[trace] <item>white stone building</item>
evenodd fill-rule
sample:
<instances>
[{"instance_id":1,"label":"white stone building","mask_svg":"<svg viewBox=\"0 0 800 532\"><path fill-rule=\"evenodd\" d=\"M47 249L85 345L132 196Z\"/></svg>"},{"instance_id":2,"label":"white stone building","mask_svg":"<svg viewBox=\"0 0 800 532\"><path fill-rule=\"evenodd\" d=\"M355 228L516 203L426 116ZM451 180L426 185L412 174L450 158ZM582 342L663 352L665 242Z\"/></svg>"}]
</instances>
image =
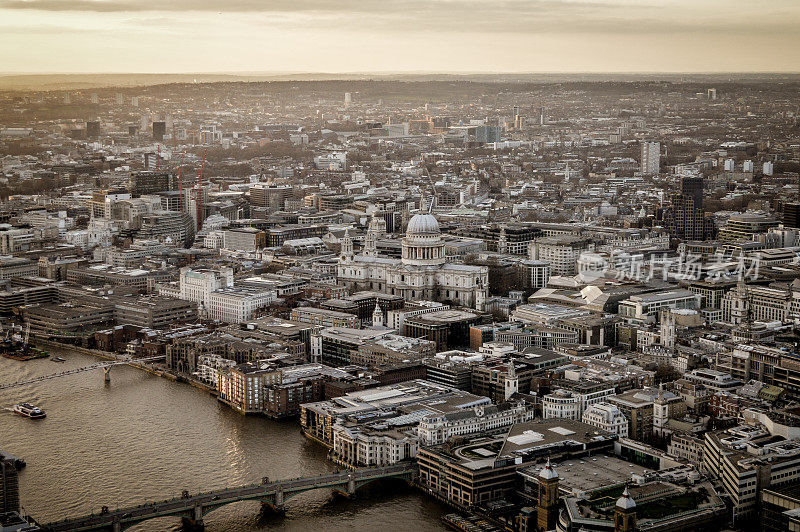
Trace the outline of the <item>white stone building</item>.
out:
<instances>
[{"instance_id":1,"label":"white stone building","mask_svg":"<svg viewBox=\"0 0 800 532\"><path fill-rule=\"evenodd\" d=\"M179 283L179 293L178 298L196 302L203 306L207 307L210 294L215 291L220 289L233 287L233 269L225 267L218 270L207 269L199 270L193 270L190 268L186 267L181 269Z\"/></svg>"},{"instance_id":2,"label":"white stone building","mask_svg":"<svg viewBox=\"0 0 800 532\"><path fill-rule=\"evenodd\" d=\"M605 398L616 394L613 386L603 389L582 393L570 390L559 389L549 394L542 396L542 411L544 419L553 418L563 418L581 421L584 411L590 406L604 401Z\"/></svg>"},{"instance_id":3,"label":"white stone building","mask_svg":"<svg viewBox=\"0 0 800 532\"><path fill-rule=\"evenodd\" d=\"M584 412L582 416L582 422L594 426L617 435L621 438L628 438L628 421L617 406L606 402L599 402L588 407Z\"/></svg>"},{"instance_id":4,"label":"white stone building","mask_svg":"<svg viewBox=\"0 0 800 532\"><path fill-rule=\"evenodd\" d=\"M542 397L542 406L543 418L547 419L554 418L559 418L576 420L580 420L582 414L581 403L579 395L566 390L557 390Z\"/></svg>"},{"instance_id":5,"label":"white stone building","mask_svg":"<svg viewBox=\"0 0 800 532\"><path fill-rule=\"evenodd\" d=\"M200 269L196 270L186 267L181 269L178 286L165 284L159 286L159 294L198 303L200 316L229 323L239 323L251 319L255 310L269 305L277 299L278 295L276 290L271 287L247 286L233 288L233 269L226 267L215 269Z\"/></svg>"},{"instance_id":6,"label":"white stone building","mask_svg":"<svg viewBox=\"0 0 800 532\"><path fill-rule=\"evenodd\" d=\"M248 288L225 288L213 292L209 294L206 305L206 311L209 318L228 323L241 323L251 319L255 310L268 306L277 299L276 291Z\"/></svg>"},{"instance_id":7,"label":"white stone building","mask_svg":"<svg viewBox=\"0 0 800 532\"><path fill-rule=\"evenodd\" d=\"M436 218L430 214L417 214L409 221L406 234L402 241L402 259L377 257L374 249L375 241L368 233L363 255L354 255L352 240L347 232L342 240L340 261L337 270L338 280L353 290L371 290L401 296L408 300L451 301L460 305L483 311L488 292L488 267L448 263L445 254L445 247Z\"/></svg>"},{"instance_id":8,"label":"white stone building","mask_svg":"<svg viewBox=\"0 0 800 532\"><path fill-rule=\"evenodd\" d=\"M403 460L415 457L419 446L418 440L410 430L406 431L397 429L391 430L374 429L364 426L349 427L338 423L332 428L333 438L333 455L341 457L342 462L362 466L382 466L391 465Z\"/></svg>"},{"instance_id":9,"label":"white stone building","mask_svg":"<svg viewBox=\"0 0 800 532\"><path fill-rule=\"evenodd\" d=\"M594 251L594 245L590 239L575 235L560 235L556 236L540 238L529 245L529 259L550 263L551 275L560 276L574 276L577 272L577 262L582 253L589 251Z\"/></svg>"},{"instance_id":10,"label":"white stone building","mask_svg":"<svg viewBox=\"0 0 800 532\"><path fill-rule=\"evenodd\" d=\"M513 404L506 403L501 405L494 405L478 406L472 409L449 413L430 415L421 420L417 430L421 445L435 445L443 443L453 436L489 432L518 423L530 421L534 418L534 410L524 403Z\"/></svg>"}]
</instances>

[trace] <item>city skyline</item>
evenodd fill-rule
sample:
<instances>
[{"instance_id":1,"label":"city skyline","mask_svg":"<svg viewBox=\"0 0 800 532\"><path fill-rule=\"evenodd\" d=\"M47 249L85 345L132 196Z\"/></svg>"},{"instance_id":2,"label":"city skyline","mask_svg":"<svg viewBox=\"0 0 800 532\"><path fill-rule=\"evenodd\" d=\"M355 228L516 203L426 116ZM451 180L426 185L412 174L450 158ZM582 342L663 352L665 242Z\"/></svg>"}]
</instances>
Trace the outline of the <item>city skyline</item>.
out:
<instances>
[{"instance_id":1,"label":"city skyline","mask_svg":"<svg viewBox=\"0 0 800 532\"><path fill-rule=\"evenodd\" d=\"M468 0L426 2L418 0L388 2L356 1L337 3L335 8L315 0L292 2L215 1L155 3L148 0L0 0L0 57L6 73L210 72L608 72L800 72L800 59L793 53L800 45L800 34L794 30L800 19L800 6L787 0L769 3L672 0L668 2L513 0L490 4Z\"/></svg>"},{"instance_id":2,"label":"city skyline","mask_svg":"<svg viewBox=\"0 0 800 532\"><path fill-rule=\"evenodd\" d=\"M355 531L778 532L800 529L800 62L800 0L340 0L0 0L0 532L241 531L306 530Z\"/></svg>"}]
</instances>

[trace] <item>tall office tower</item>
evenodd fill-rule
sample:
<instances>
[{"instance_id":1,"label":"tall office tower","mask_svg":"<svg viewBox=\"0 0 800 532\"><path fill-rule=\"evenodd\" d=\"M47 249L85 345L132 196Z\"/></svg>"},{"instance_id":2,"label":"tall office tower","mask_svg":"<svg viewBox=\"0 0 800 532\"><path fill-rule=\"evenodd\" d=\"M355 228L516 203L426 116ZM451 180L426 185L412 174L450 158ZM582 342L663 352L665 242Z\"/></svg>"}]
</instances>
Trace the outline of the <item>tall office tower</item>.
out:
<instances>
[{"instance_id":1,"label":"tall office tower","mask_svg":"<svg viewBox=\"0 0 800 532\"><path fill-rule=\"evenodd\" d=\"M158 167L158 163L160 160L159 154L150 152L151 153L143 153L143 162L144 168L150 170L154 170Z\"/></svg>"},{"instance_id":2,"label":"tall office tower","mask_svg":"<svg viewBox=\"0 0 800 532\"><path fill-rule=\"evenodd\" d=\"M644 174L658 174L660 170L660 143L646 141L641 143L641 172Z\"/></svg>"},{"instance_id":3,"label":"tall office tower","mask_svg":"<svg viewBox=\"0 0 800 532\"><path fill-rule=\"evenodd\" d=\"M800 203L793 202L791 203L784 203L783 207L782 218L783 226L791 228L800 228Z\"/></svg>"},{"instance_id":4,"label":"tall office tower","mask_svg":"<svg viewBox=\"0 0 800 532\"><path fill-rule=\"evenodd\" d=\"M769 176L773 175L774 171L774 165L771 161L767 161L763 163L762 168L763 174Z\"/></svg>"},{"instance_id":5,"label":"tall office tower","mask_svg":"<svg viewBox=\"0 0 800 532\"><path fill-rule=\"evenodd\" d=\"M733 159L726 159L724 163L724 171L727 172L733 172L735 169L735 160Z\"/></svg>"},{"instance_id":6,"label":"tall office tower","mask_svg":"<svg viewBox=\"0 0 800 532\"><path fill-rule=\"evenodd\" d=\"M97 93L92 93L90 96L90 100L92 104L98 104L98 97Z\"/></svg>"},{"instance_id":7,"label":"tall office tower","mask_svg":"<svg viewBox=\"0 0 800 532\"><path fill-rule=\"evenodd\" d=\"M513 108L513 112L514 128L519 129L523 127L523 119L520 113L520 108L517 104Z\"/></svg>"},{"instance_id":8,"label":"tall office tower","mask_svg":"<svg viewBox=\"0 0 800 532\"><path fill-rule=\"evenodd\" d=\"M344 101L345 107L347 107L351 105L352 101L352 96L350 92L346 92L344 95Z\"/></svg>"},{"instance_id":9,"label":"tall office tower","mask_svg":"<svg viewBox=\"0 0 800 532\"><path fill-rule=\"evenodd\" d=\"M100 133L100 121L87 121L86 124L86 132L87 138L95 138L99 137Z\"/></svg>"},{"instance_id":10,"label":"tall office tower","mask_svg":"<svg viewBox=\"0 0 800 532\"><path fill-rule=\"evenodd\" d=\"M687 176L682 178L681 183L681 195L692 197L695 205L701 209L703 205L703 197L704 179L701 177L691 177Z\"/></svg>"},{"instance_id":11,"label":"tall office tower","mask_svg":"<svg viewBox=\"0 0 800 532\"><path fill-rule=\"evenodd\" d=\"M153 121L153 138L156 140L163 140L164 136L166 133L166 121Z\"/></svg>"},{"instance_id":12,"label":"tall office tower","mask_svg":"<svg viewBox=\"0 0 800 532\"><path fill-rule=\"evenodd\" d=\"M147 132L148 128L149 130L150 117L149 113L144 113L141 118L141 123L140 130L143 132Z\"/></svg>"},{"instance_id":13,"label":"tall office tower","mask_svg":"<svg viewBox=\"0 0 800 532\"><path fill-rule=\"evenodd\" d=\"M8 512L20 511L18 479L18 475L12 458L0 452L0 514Z\"/></svg>"},{"instance_id":14,"label":"tall office tower","mask_svg":"<svg viewBox=\"0 0 800 532\"><path fill-rule=\"evenodd\" d=\"M122 105L124 102L124 97L122 93L117 93L116 96L116 104L118 105Z\"/></svg>"},{"instance_id":15,"label":"tall office tower","mask_svg":"<svg viewBox=\"0 0 800 532\"><path fill-rule=\"evenodd\" d=\"M135 196L145 195L168 191L174 191L178 189L178 183L174 173L167 171L138 171L131 173L129 185L130 192ZM155 166L154 158L156 154L149 153L144 155L146 164Z\"/></svg>"},{"instance_id":16,"label":"tall office tower","mask_svg":"<svg viewBox=\"0 0 800 532\"><path fill-rule=\"evenodd\" d=\"M713 238L715 226L712 218L706 214L703 208L703 177L682 177L681 191L670 198L670 205L660 210L659 217L672 237L684 240L704 240Z\"/></svg>"},{"instance_id":17,"label":"tall office tower","mask_svg":"<svg viewBox=\"0 0 800 532\"><path fill-rule=\"evenodd\" d=\"M71 103L71 98L69 93L65 93L63 99L63 103L66 105L70 105Z\"/></svg>"},{"instance_id":18,"label":"tall office tower","mask_svg":"<svg viewBox=\"0 0 800 532\"><path fill-rule=\"evenodd\" d=\"M544 125L546 121L546 111L545 107L540 107L539 110L539 121L540 125Z\"/></svg>"},{"instance_id":19,"label":"tall office tower","mask_svg":"<svg viewBox=\"0 0 800 532\"><path fill-rule=\"evenodd\" d=\"M131 105L134 107L138 107L139 104L138 97L132 97L131 100Z\"/></svg>"},{"instance_id":20,"label":"tall office tower","mask_svg":"<svg viewBox=\"0 0 800 532\"><path fill-rule=\"evenodd\" d=\"M715 101L717 98L717 91L715 88L711 88L707 90L707 94L708 100Z\"/></svg>"}]
</instances>

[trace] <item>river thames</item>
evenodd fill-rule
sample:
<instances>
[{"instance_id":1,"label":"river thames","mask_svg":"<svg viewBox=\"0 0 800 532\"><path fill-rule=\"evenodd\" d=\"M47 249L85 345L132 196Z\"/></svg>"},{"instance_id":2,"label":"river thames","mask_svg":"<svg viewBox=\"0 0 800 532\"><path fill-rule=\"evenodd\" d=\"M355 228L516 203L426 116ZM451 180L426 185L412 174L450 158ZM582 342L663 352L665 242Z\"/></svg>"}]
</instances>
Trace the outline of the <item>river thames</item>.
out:
<instances>
[{"instance_id":1,"label":"river thames","mask_svg":"<svg viewBox=\"0 0 800 532\"><path fill-rule=\"evenodd\" d=\"M204 392L189 385L173 382L127 366L113 367L109 384L103 382L102 370L95 370L0 392L0 449L27 460L28 466L20 472L20 497L26 511L42 523L98 511L104 505L115 508L179 496L183 489L194 492L258 482L266 475L275 480L323 473L337 468L326 460L326 449L302 437L297 420L277 422L262 418L241 416ZM207 531L254 530L444 530L440 518L448 509L397 480L365 487L353 501L333 495L327 489L311 492L288 500L285 517L260 512L260 503L251 501L225 506L206 515L205 522ZM0 382L11 382L97 363L99 359L80 353L55 349L50 352L68 359L61 364L45 359L23 362L0 358ZM14 403L29 401L46 410L45 420L31 420L7 411ZM172 517L142 523L129 530L150 531L178 529L179 519Z\"/></svg>"}]
</instances>

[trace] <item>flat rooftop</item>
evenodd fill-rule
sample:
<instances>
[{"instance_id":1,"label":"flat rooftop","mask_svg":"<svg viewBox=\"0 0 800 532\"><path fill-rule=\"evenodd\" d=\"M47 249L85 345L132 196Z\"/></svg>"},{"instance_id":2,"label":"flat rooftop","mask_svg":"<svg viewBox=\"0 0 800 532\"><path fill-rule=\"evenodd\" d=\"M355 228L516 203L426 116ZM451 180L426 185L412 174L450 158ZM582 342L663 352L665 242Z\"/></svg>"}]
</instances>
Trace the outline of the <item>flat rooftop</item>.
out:
<instances>
[{"instance_id":1,"label":"flat rooftop","mask_svg":"<svg viewBox=\"0 0 800 532\"><path fill-rule=\"evenodd\" d=\"M534 421L515 424L509 431L499 455L504 456L510 456L543 447L556 447L561 442L571 442L584 443L611 438L611 433L579 421L564 419L538 419Z\"/></svg>"},{"instance_id":2,"label":"flat rooftop","mask_svg":"<svg viewBox=\"0 0 800 532\"><path fill-rule=\"evenodd\" d=\"M478 317L475 313L459 310L449 309L447 310L440 310L418 315L407 319L406 322L414 322L421 321L431 323L453 323L466 320L471 320Z\"/></svg>"},{"instance_id":3,"label":"flat rooftop","mask_svg":"<svg viewBox=\"0 0 800 532\"><path fill-rule=\"evenodd\" d=\"M573 459L551 464L560 477L560 487L575 492L587 492L629 481L632 474L641 475L650 470L635 464L610 456L600 454L593 456L589 456L578 459ZM543 467L539 464L525 469L525 473L535 477Z\"/></svg>"}]
</instances>

